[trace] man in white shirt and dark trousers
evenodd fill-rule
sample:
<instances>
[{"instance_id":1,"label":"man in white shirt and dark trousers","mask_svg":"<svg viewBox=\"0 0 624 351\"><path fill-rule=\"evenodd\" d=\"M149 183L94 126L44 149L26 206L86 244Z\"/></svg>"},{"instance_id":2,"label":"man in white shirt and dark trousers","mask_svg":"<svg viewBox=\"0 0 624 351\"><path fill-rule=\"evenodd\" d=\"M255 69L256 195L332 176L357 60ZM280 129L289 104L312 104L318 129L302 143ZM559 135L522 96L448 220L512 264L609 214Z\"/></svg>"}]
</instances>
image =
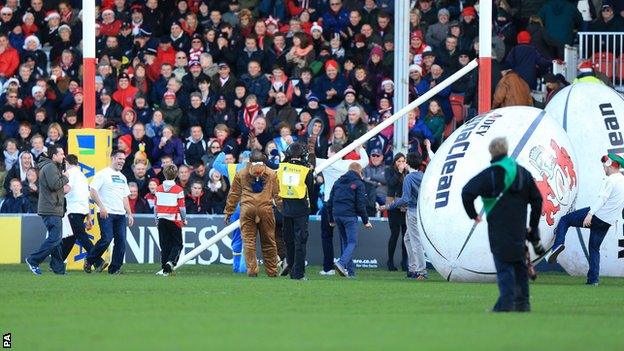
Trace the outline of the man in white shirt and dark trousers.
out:
<instances>
[{"instance_id":1,"label":"man in white shirt and dark trousers","mask_svg":"<svg viewBox=\"0 0 624 351\"><path fill-rule=\"evenodd\" d=\"M126 178L121 172L125 163L126 156L121 150L114 150L111 154L111 165L97 172L90 185L91 198L96 202L99 212L97 217L100 228L101 237L88 254L85 264L85 272L90 273L93 265L96 272L102 272L106 267L106 263L100 259L114 238L115 241L111 262L108 268L109 274L119 274L124 258L126 242L126 217L127 215L128 226L132 226L134 222L128 199L130 193Z\"/></svg>"},{"instance_id":2,"label":"man in white shirt and dark trousers","mask_svg":"<svg viewBox=\"0 0 624 351\"><path fill-rule=\"evenodd\" d=\"M609 154L601 157L604 170L607 177L596 200L591 206L569 213L561 218L555 230L556 238L550 255L547 260L550 263L556 263L558 255L565 249L565 235L570 227L585 227L590 228L589 247L589 266L586 285L598 285L599 281L600 255L600 246L609 229L622 215L622 210L624 206L624 175L620 174L620 169L624 164L624 158L613 154Z\"/></svg>"},{"instance_id":3,"label":"man in white shirt and dark trousers","mask_svg":"<svg viewBox=\"0 0 624 351\"><path fill-rule=\"evenodd\" d=\"M357 148L360 159L356 161L350 160L338 160L322 171L322 175L324 180L324 188L323 207L321 210L321 231L323 255L323 268L320 272L321 275L335 275L335 270L333 269L334 259L333 229L330 225L329 214L327 211L327 203L330 198L331 191L336 180L349 171L349 167L351 163L356 162L364 168L369 164L369 158L367 152L362 146ZM328 151L329 158L341 150L343 146L337 145L332 145ZM316 168L328 160L326 159L316 158ZM313 149L308 151L313 152Z\"/></svg>"},{"instance_id":4,"label":"man in white shirt and dark trousers","mask_svg":"<svg viewBox=\"0 0 624 351\"><path fill-rule=\"evenodd\" d=\"M86 177L81 170L76 155L70 154L66 158L69 192L65 195L66 205L66 211L73 234L63 239L61 244L63 261L67 258L77 240L87 253L93 248L93 244L86 233L85 226L88 231L92 226L92 218L89 207L89 201L90 195L88 182ZM103 263L99 261L95 264L99 266Z\"/></svg>"}]
</instances>

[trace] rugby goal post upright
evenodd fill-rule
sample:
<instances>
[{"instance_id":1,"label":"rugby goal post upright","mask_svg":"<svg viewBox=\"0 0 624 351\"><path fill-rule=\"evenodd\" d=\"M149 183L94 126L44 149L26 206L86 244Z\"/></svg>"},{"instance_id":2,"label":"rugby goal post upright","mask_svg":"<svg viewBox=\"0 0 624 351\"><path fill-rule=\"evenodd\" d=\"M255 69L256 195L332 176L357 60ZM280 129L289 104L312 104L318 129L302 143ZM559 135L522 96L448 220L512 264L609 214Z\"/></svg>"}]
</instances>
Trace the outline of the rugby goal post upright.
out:
<instances>
[{"instance_id":1,"label":"rugby goal post upright","mask_svg":"<svg viewBox=\"0 0 624 351\"><path fill-rule=\"evenodd\" d=\"M479 8L480 9L479 16L479 72L478 91L479 95L478 104L478 110L479 114L485 113L491 110L492 90L491 84L492 80L491 76L492 72L491 66L492 62L492 1L481 1Z\"/></svg>"},{"instance_id":2,"label":"rugby goal post upright","mask_svg":"<svg viewBox=\"0 0 624 351\"><path fill-rule=\"evenodd\" d=\"M82 29L83 73L82 81L84 101L83 104L83 128L95 128L96 94L95 82L96 64L96 46L95 25L96 21L95 10L95 0L82 0Z\"/></svg>"},{"instance_id":3,"label":"rugby goal post upright","mask_svg":"<svg viewBox=\"0 0 624 351\"><path fill-rule=\"evenodd\" d=\"M319 165L315 169L315 174L317 174L346 155L363 144L412 110L430 99L462 77L470 72L478 66L477 60L475 59L458 71L415 100L404 107L356 140L351 143ZM196 247L187 254L180 257L176 266L174 269L178 269L187 262L218 242L239 227L239 219L227 226L204 243Z\"/></svg>"}]
</instances>

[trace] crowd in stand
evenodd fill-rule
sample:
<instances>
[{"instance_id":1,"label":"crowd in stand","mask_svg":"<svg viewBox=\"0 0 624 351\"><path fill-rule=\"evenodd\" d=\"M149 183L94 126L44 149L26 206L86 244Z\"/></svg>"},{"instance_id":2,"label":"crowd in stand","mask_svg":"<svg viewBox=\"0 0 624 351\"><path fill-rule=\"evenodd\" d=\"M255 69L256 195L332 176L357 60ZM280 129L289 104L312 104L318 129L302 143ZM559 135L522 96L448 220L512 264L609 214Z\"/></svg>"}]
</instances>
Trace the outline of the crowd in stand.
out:
<instances>
[{"instance_id":1,"label":"crowd in stand","mask_svg":"<svg viewBox=\"0 0 624 351\"><path fill-rule=\"evenodd\" d=\"M245 160L253 149L263 150L275 166L290 143L303 141L317 157L326 158L331 145L345 146L394 113L394 0L103 0L98 3L97 24L96 128L111 129L116 145L128 155L124 172L129 180L131 207L137 213L152 213L155 188L164 180L160 169L172 163L179 167L178 180L186 192L188 214L222 214L230 184L218 168ZM0 197L5 198L0 213L35 212L37 199L37 162L51 144L67 148L67 130L82 127L83 107L80 0L5 0L0 10L0 141L3 146L0 165ZM552 59L562 59L564 45L574 45L576 30L624 32L624 2L611 0L496 0L493 28L493 106L530 105L540 77L546 77L549 95L567 83L562 77L548 74ZM405 0L410 2L409 93L412 101L478 56L478 0ZM434 151L456 124L476 114L478 73L473 71L409 114L410 151L419 151L425 160L431 147ZM393 128L389 127L364 145L371 162L365 170L371 212L389 196L400 196L393 181L399 169L392 142ZM312 195L313 211L318 211L316 201L323 192L322 175Z\"/></svg>"}]
</instances>

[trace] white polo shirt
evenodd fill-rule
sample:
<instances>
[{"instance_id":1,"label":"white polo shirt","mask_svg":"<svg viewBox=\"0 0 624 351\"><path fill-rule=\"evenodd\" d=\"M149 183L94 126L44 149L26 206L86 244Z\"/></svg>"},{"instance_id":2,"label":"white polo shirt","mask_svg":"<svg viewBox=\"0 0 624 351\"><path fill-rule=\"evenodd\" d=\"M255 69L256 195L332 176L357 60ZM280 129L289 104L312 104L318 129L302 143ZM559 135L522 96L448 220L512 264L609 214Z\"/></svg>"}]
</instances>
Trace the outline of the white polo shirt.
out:
<instances>
[{"instance_id":1,"label":"white polo shirt","mask_svg":"<svg viewBox=\"0 0 624 351\"><path fill-rule=\"evenodd\" d=\"M88 214L89 210L89 200L90 196L89 191L89 187L87 179L79 167L73 167L67 170L69 183L68 184L71 188L70 192L65 195L67 207L67 213L72 214Z\"/></svg>"},{"instance_id":2,"label":"white polo shirt","mask_svg":"<svg viewBox=\"0 0 624 351\"><path fill-rule=\"evenodd\" d=\"M114 170L110 167L106 167L96 173L90 185L90 188L96 190L100 199L106 210L110 214L125 215L126 213L123 202L124 198L129 196L130 192L128 186L126 177L120 172Z\"/></svg>"}]
</instances>

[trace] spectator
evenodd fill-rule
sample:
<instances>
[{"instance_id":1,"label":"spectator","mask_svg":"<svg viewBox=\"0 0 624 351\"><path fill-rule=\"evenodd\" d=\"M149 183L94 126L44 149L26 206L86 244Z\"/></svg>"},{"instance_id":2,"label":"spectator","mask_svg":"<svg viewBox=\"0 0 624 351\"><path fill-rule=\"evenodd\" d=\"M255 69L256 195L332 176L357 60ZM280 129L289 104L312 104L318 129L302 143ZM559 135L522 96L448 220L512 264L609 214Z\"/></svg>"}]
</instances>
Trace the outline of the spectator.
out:
<instances>
[{"instance_id":1,"label":"spectator","mask_svg":"<svg viewBox=\"0 0 624 351\"><path fill-rule=\"evenodd\" d=\"M203 183L197 180L191 181L190 192L186 197L185 200L187 214L208 214L210 209L210 205L207 194L205 193Z\"/></svg>"},{"instance_id":2,"label":"spectator","mask_svg":"<svg viewBox=\"0 0 624 351\"><path fill-rule=\"evenodd\" d=\"M126 175L128 182L136 184L138 191L139 197L145 197L149 192L149 180L147 176L147 166L145 162L137 162L132 164L131 169L131 174Z\"/></svg>"},{"instance_id":3,"label":"spectator","mask_svg":"<svg viewBox=\"0 0 624 351\"><path fill-rule=\"evenodd\" d=\"M4 143L4 147L2 157L4 165L5 170L10 169L17 163L19 159L20 151L17 146L17 143L15 139L7 139Z\"/></svg>"},{"instance_id":4,"label":"spectator","mask_svg":"<svg viewBox=\"0 0 624 351\"><path fill-rule=\"evenodd\" d=\"M24 194L28 199L30 203L30 207L33 211L38 205L38 199L39 195L38 184L39 181L38 176L38 171L35 167L28 169L26 176L26 180L22 182L22 187Z\"/></svg>"},{"instance_id":5,"label":"spectator","mask_svg":"<svg viewBox=\"0 0 624 351\"><path fill-rule=\"evenodd\" d=\"M168 90L163 96L163 100L164 104L160 109L163 115L164 121L166 124L170 125L179 130L182 123L183 115L183 111L179 106L177 101L175 92Z\"/></svg>"},{"instance_id":6,"label":"spectator","mask_svg":"<svg viewBox=\"0 0 624 351\"><path fill-rule=\"evenodd\" d=\"M423 53L432 51L432 47L426 44L423 39L423 35L421 30L417 30L412 32L410 36L410 52L413 56L413 63L418 65L422 65L423 61Z\"/></svg>"},{"instance_id":7,"label":"spectator","mask_svg":"<svg viewBox=\"0 0 624 351\"><path fill-rule=\"evenodd\" d=\"M529 18L529 22L527 26L526 31L530 33L531 39L531 43L538 51L542 56L548 60L551 60L557 56L557 43L554 42L549 33L545 30L541 17L534 15Z\"/></svg>"},{"instance_id":8,"label":"spectator","mask_svg":"<svg viewBox=\"0 0 624 351\"><path fill-rule=\"evenodd\" d=\"M499 82L494 93L494 98L492 104L492 108L495 108L511 106L533 106L533 101L531 95L531 91L527 83L510 67L508 63L504 63L501 71L502 77Z\"/></svg>"},{"instance_id":9,"label":"spectator","mask_svg":"<svg viewBox=\"0 0 624 351\"><path fill-rule=\"evenodd\" d=\"M270 125L274 127L282 123L288 124L293 131L298 119L296 110L292 107L288 101L286 94L283 92L278 92L275 96L276 103L270 108L266 115L267 120L269 121Z\"/></svg>"},{"instance_id":10,"label":"spectator","mask_svg":"<svg viewBox=\"0 0 624 351\"><path fill-rule=\"evenodd\" d=\"M346 121L349 107L356 106L364 110L363 106L357 101L356 95L356 91L352 87L348 87L344 92L344 99L336 108L336 113L334 117L335 124L342 124Z\"/></svg>"},{"instance_id":11,"label":"spectator","mask_svg":"<svg viewBox=\"0 0 624 351\"><path fill-rule=\"evenodd\" d=\"M331 140L329 145L330 147L334 145L342 147L347 145L348 143L348 135L346 127L343 125L338 125L336 126L335 126L333 131Z\"/></svg>"},{"instance_id":12,"label":"spectator","mask_svg":"<svg viewBox=\"0 0 624 351\"><path fill-rule=\"evenodd\" d=\"M230 131L228 127L223 124L219 124L215 126L214 135L215 133L215 140L220 144L223 151L227 150L226 154L231 154L236 160L239 155L239 150L238 145L235 139L230 136Z\"/></svg>"},{"instance_id":13,"label":"spectator","mask_svg":"<svg viewBox=\"0 0 624 351\"><path fill-rule=\"evenodd\" d=\"M398 153L394 156L392 166L387 167L385 173L387 188L386 204L390 204L396 199L402 197L402 189L404 179L408 172L405 155L401 153ZM388 210L388 221L391 234L388 243L388 254L387 269L390 271L398 271L394 263L394 254L399 237L404 238L407 228L405 218L405 209L401 208ZM402 239L401 242L401 267L403 271L407 271L407 252Z\"/></svg>"},{"instance_id":14,"label":"spectator","mask_svg":"<svg viewBox=\"0 0 624 351\"><path fill-rule=\"evenodd\" d=\"M548 104L556 94L569 84L561 74L554 75L551 73L547 73L544 78L545 83L547 88L547 95L545 101L544 106Z\"/></svg>"},{"instance_id":15,"label":"spectator","mask_svg":"<svg viewBox=\"0 0 624 351\"><path fill-rule=\"evenodd\" d=\"M130 84L130 78L128 74L123 73L119 76L117 89L112 96L114 100L124 108L132 108L134 101L135 97L139 90L135 87Z\"/></svg>"},{"instance_id":16,"label":"spectator","mask_svg":"<svg viewBox=\"0 0 624 351\"><path fill-rule=\"evenodd\" d=\"M152 155L152 159L158 159L164 156L168 156L172 158L173 162L176 166L182 165L184 162L184 146L181 140L177 136L174 127L170 125L165 125L162 130L162 137L158 138L154 138L154 142L155 146ZM159 166L158 162L153 166L157 167Z\"/></svg>"},{"instance_id":17,"label":"spectator","mask_svg":"<svg viewBox=\"0 0 624 351\"><path fill-rule=\"evenodd\" d=\"M368 129L367 125L362 119L362 115L363 111L358 107L355 106L350 108L348 112L348 117L345 126L347 131L348 139L348 145L354 141L365 134Z\"/></svg>"},{"instance_id":18,"label":"spectator","mask_svg":"<svg viewBox=\"0 0 624 351\"><path fill-rule=\"evenodd\" d=\"M208 144L204 138L201 126L192 126L190 135L191 134L188 138L185 147L185 164L192 165L204 160L209 150Z\"/></svg>"},{"instance_id":19,"label":"spectator","mask_svg":"<svg viewBox=\"0 0 624 351\"><path fill-rule=\"evenodd\" d=\"M289 124L285 122L281 122L276 129L279 135L273 139L280 154L284 154L284 153L292 143L296 141L297 137L292 135L292 128Z\"/></svg>"},{"instance_id":20,"label":"spectator","mask_svg":"<svg viewBox=\"0 0 624 351\"><path fill-rule=\"evenodd\" d=\"M521 31L517 36L518 45L511 49L506 59L506 61L517 74L525 80L531 90L535 90L537 86L538 69L546 69L551 64L549 60L545 59L531 43L531 35L526 31Z\"/></svg>"},{"instance_id":21,"label":"spectator","mask_svg":"<svg viewBox=\"0 0 624 351\"><path fill-rule=\"evenodd\" d=\"M156 138L160 138L162 135L162 130L165 125L163 112L160 110L155 110L152 116L151 122L146 125L146 136L153 139Z\"/></svg>"},{"instance_id":22,"label":"spectator","mask_svg":"<svg viewBox=\"0 0 624 351\"><path fill-rule=\"evenodd\" d=\"M148 185L149 190L148 194L145 195L144 198L147 202L150 209L153 213L153 211L155 204L156 197L155 196L155 192L158 186L161 183L159 179L155 178L153 178L149 180Z\"/></svg>"},{"instance_id":23,"label":"spectator","mask_svg":"<svg viewBox=\"0 0 624 351\"><path fill-rule=\"evenodd\" d=\"M20 61L19 52L18 54L17 50L10 46L8 37L5 33L0 33L0 83L4 84L6 80L13 76L19 65Z\"/></svg>"},{"instance_id":24,"label":"spectator","mask_svg":"<svg viewBox=\"0 0 624 351\"><path fill-rule=\"evenodd\" d=\"M271 86L268 95L269 95L268 102L270 105L275 99L277 94L281 92L285 94L286 98L289 102L292 101L293 87L292 83L284 73L284 69L280 66L274 66L272 70L272 74L269 79Z\"/></svg>"},{"instance_id":25,"label":"spectator","mask_svg":"<svg viewBox=\"0 0 624 351\"><path fill-rule=\"evenodd\" d=\"M25 150L29 149L30 145L30 141L33 135L32 127L30 123L26 121L20 123L17 140L16 139L17 146L19 150Z\"/></svg>"},{"instance_id":26,"label":"spectator","mask_svg":"<svg viewBox=\"0 0 624 351\"><path fill-rule=\"evenodd\" d=\"M427 30L426 37L426 42L434 47L439 48L443 47L443 44L446 38L449 31L449 24L450 14L448 10L443 8L438 11L437 16L438 21L435 23L431 23Z\"/></svg>"},{"instance_id":27,"label":"spectator","mask_svg":"<svg viewBox=\"0 0 624 351\"><path fill-rule=\"evenodd\" d=\"M439 12L436 7L432 0L422 0L418 2L418 9L420 10L422 22L423 22L427 25L431 25L435 24L438 20Z\"/></svg>"},{"instance_id":28,"label":"spectator","mask_svg":"<svg viewBox=\"0 0 624 351\"><path fill-rule=\"evenodd\" d=\"M108 89L105 88L100 91L99 107L96 109L96 113L102 114L108 121L118 122L121 120L122 110L123 110L122 106L112 99L110 92ZM47 115L50 116L49 112Z\"/></svg>"},{"instance_id":29,"label":"spectator","mask_svg":"<svg viewBox=\"0 0 624 351\"><path fill-rule=\"evenodd\" d=\"M548 0L539 11L539 15L542 19L546 30L557 44L558 50L558 57L562 58L563 49L564 45L572 45L574 42L574 30L579 28L583 25L583 20L581 15L577 8L577 6L566 0Z\"/></svg>"},{"instance_id":30,"label":"spectator","mask_svg":"<svg viewBox=\"0 0 624 351\"><path fill-rule=\"evenodd\" d=\"M268 94L271 84L264 74L262 73L260 61L253 60L248 63L248 68L247 72L241 76L241 82L245 84L246 87L249 94L254 94L257 98L259 104L262 105L266 104L268 98Z\"/></svg>"},{"instance_id":31,"label":"spectator","mask_svg":"<svg viewBox=\"0 0 624 351\"><path fill-rule=\"evenodd\" d=\"M229 64L225 62L218 63L218 75L213 78L214 82L212 86L214 90L217 95L227 96L233 94L237 81L235 77L231 75L231 70Z\"/></svg>"},{"instance_id":32,"label":"spectator","mask_svg":"<svg viewBox=\"0 0 624 351\"><path fill-rule=\"evenodd\" d=\"M189 167L185 165L181 165L178 169L177 175L176 182L179 185L184 189L185 195L189 193L190 189L190 183L191 171Z\"/></svg>"},{"instance_id":33,"label":"spectator","mask_svg":"<svg viewBox=\"0 0 624 351\"><path fill-rule=\"evenodd\" d=\"M18 138L19 122L16 120L14 111L11 109L5 109L2 113L2 118L0 121L0 126L1 130L6 137L13 138Z\"/></svg>"},{"instance_id":34,"label":"spectator","mask_svg":"<svg viewBox=\"0 0 624 351\"><path fill-rule=\"evenodd\" d=\"M64 134L62 127L57 123L52 123L48 129L47 137L45 141L45 146L48 148L53 145L57 146L66 150L67 146L67 140Z\"/></svg>"},{"instance_id":35,"label":"spectator","mask_svg":"<svg viewBox=\"0 0 624 351\"><path fill-rule=\"evenodd\" d=\"M4 200L0 209L0 213L6 214L27 213L32 213L31 204L27 196L22 193L22 183L16 178L10 179L10 190Z\"/></svg>"},{"instance_id":36,"label":"spectator","mask_svg":"<svg viewBox=\"0 0 624 351\"><path fill-rule=\"evenodd\" d=\"M341 99L344 95L344 91L347 87L347 82L343 75L338 75L339 64L335 60L331 59L324 63L325 75L317 79L313 85L314 94L319 97L320 103L328 105L330 107L334 107L340 103Z\"/></svg>"},{"instance_id":37,"label":"spectator","mask_svg":"<svg viewBox=\"0 0 624 351\"><path fill-rule=\"evenodd\" d=\"M137 116L135 111L129 107L125 107L122 113L122 117L121 122L118 126L119 133L122 135L131 134L134 126L137 120Z\"/></svg>"},{"instance_id":38,"label":"spectator","mask_svg":"<svg viewBox=\"0 0 624 351\"><path fill-rule=\"evenodd\" d=\"M225 96L219 95L216 99L216 101L212 109L212 114L209 114L205 124L204 129L209 136L214 136L213 132L215 125L222 124L229 128L233 135L237 136L241 134L241 129L246 130L239 126L241 119L240 112L237 114L230 106ZM257 102L254 95L250 95L245 98L245 101L249 100L250 105L245 107L245 111L253 114L251 110L254 110L253 104ZM262 113L259 104L256 117L262 115ZM246 111L248 107L250 111Z\"/></svg>"},{"instance_id":39,"label":"spectator","mask_svg":"<svg viewBox=\"0 0 624 351\"><path fill-rule=\"evenodd\" d=\"M248 71L250 62L255 61L260 67L260 63L264 61L265 57L264 53L258 46L258 37L254 35L249 35L251 36L245 37L245 45L243 49L240 53L236 62L236 66L238 74L242 74L243 72ZM256 71L260 72L260 68Z\"/></svg>"},{"instance_id":40,"label":"spectator","mask_svg":"<svg viewBox=\"0 0 624 351\"><path fill-rule=\"evenodd\" d=\"M590 31L597 32L620 32L624 31L624 18L620 12L619 17L611 1L605 0L600 10L600 14L595 22L590 25Z\"/></svg>"},{"instance_id":41,"label":"spectator","mask_svg":"<svg viewBox=\"0 0 624 351\"><path fill-rule=\"evenodd\" d=\"M505 58L512 47L515 46L517 33L515 25L513 23L511 15L505 10L499 7L496 12L496 20L494 24L493 30L493 34L504 42L505 52L502 56L497 54L497 57L501 60Z\"/></svg>"},{"instance_id":42,"label":"spectator","mask_svg":"<svg viewBox=\"0 0 624 351\"><path fill-rule=\"evenodd\" d=\"M44 143L44 138L40 135L35 135L31 140L31 144L32 148L29 151L32 155L35 162L39 162L38 161L39 158L42 154L47 152L47 147Z\"/></svg>"},{"instance_id":43,"label":"spectator","mask_svg":"<svg viewBox=\"0 0 624 351\"><path fill-rule=\"evenodd\" d=\"M209 206L208 213L211 214L223 214L229 189L229 184L225 180L221 174L215 169L211 169L209 173L209 180L206 186L206 194L208 201Z\"/></svg>"},{"instance_id":44,"label":"spectator","mask_svg":"<svg viewBox=\"0 0 624 351\"><path fill-rule=\"evenodd\" d=\"M19 162L14 163L12 168L8 171L6 177L4 181L4 188L7 193L10 192L10 183L11 179L17 178L21 182L25 181L28 169L33 168L35 164L34 163L32 154L28 151L24 151L19 154Z\"/></svg>"},{"instance_id":45,"label":"spectator","mask_svg":"<svg viewBox=\"0 0 624 351\"><path fill-rule=\"evenodd\" d=\"M335 33L345 32L349 23L349 14L347 10L343 7L342 0L330 0L329 3L330 7L329 11L325 12L323 15L323 24L324 30L328 32Z\"/></svg>"},{"instance_id":46,"label":"spectator","mask_svg":"<svg viewBox=\"0 0 624 351\"><path fill-rule=\"evenodd\" d=\"M129 203L131 211L131 213L136 214L144 214L153 213L149 206L149 205L145 199L139 195L139 192L137 184L132 182L128 182L128 187L130 191L128 198Z\"/></svg>"},{"instance_id":47,"label":"spectator","mask_svg":"<svg viewBox=\"0 0 624 351\"><path fill-rule=\"evenodd\" d=\"M434 100L430 100L428 110L425 116L424 121L428 129L430 130L435 141L433 143L433 148L436 149L441 145L442 141L443 134L445 126L445 117L440 105L437 100L433 99Z\"/></svg>"},{"instance_id":48,"label":"spectator","mask_svg":"<svg viewBox=\"0 0 624 351\"><path fill-rule=\"evenodd\" d=\"M386 170L386 166L384 164L384 156L381 149L373 149L370 154L370 160L368 165L364 169L364 182L371 184L376 191L376 196L373 202L382 205L386 203L387 189L387 183L385 174ZM373 213L376 212L374 205L373 207Z\"/></svg>"}]
</instances>

